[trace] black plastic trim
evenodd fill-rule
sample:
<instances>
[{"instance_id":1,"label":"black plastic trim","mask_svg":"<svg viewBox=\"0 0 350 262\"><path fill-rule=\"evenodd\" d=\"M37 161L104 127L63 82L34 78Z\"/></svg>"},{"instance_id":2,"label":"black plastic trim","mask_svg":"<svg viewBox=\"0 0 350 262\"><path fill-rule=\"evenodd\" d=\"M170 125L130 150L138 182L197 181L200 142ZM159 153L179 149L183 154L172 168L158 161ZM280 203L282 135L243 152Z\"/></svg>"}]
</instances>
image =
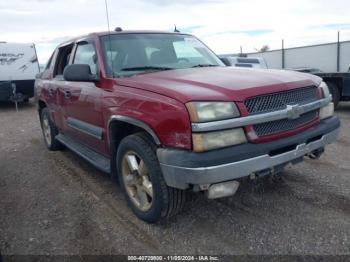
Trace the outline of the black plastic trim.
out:
<instances>
[{"instance_id":1,"label":"black plastic trim","mask_svg":"<svg viewBox=\"0 0 350 262\"><path fill-rule=\"evenodd\" d=\"M59 134L56 138L59 142L63 144L68 148L87 161L91 164L96 168L103 172L108 174L111 172L110 165L110 159L97 152L90 148L82 144L74 139L69 137L62 134Z\"/></svg>"},{"instance_id":2,"label":"black plastic trim","mask_svg":"<svg viewBox=\"0 0 350 262\"><path fill-rule=\"evenodd\" d=\"M74 118L69 117L67 120L67 124L68 126L81 132L87 134L96 138L102 141L103 129L99 127L85 122Z\"/></svg>"},{"instance_id":3,"label":"black plastic trim","mask_svg":"<svg viewBox=\"0 0 350 262\"><path fill-rule=\"evenodd\" d=\"M143 129L150 135L151 135L157 145L161 145L161 143L158 137L151 127L149 126L145 123L141 121L131 117L119 115L112 115L109 120L108 123L108 130L110 130L110 124L114 121L119 121L131 124L139 127ZM111 146L110 142L109 143Z\"/></svg>"}]
</instances>

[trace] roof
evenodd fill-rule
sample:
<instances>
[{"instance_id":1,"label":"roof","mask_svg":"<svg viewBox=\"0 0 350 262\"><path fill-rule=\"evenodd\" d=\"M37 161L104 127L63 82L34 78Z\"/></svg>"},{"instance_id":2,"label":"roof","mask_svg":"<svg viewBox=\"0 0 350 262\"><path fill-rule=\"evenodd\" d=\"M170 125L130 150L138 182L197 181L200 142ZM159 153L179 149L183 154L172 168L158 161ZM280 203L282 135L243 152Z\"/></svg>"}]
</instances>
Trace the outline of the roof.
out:
<instances>
[{"instance_id":1,"label":"roof","mask_svg":"<svg viewBox=\"0 0 350 262\"><path fill-rule=\"evenodd\" d=\"M60 46L64 46L72 43L80 39L82 39L91 36L101 36L110 35L129 34L169 34L186 35L190 35L186 33L176 32L165 31L149 30L124 30L122 31L110 31L94 32L76 37L65 42L59 45Z\"/></svg>"},{"instance_id":2,"label":"roof","mask_svg":"<svg viewBox=\"0 0 350 262\"><path fill-rule=\"evenodd\" d=\"M121 31L108 31L92 33L90 34L95 34L101 36L110 34L114 35L121 34L184 34L186 33L176 32L167 31L153 30L125 30Z\"/></svg>"}]
</instances>

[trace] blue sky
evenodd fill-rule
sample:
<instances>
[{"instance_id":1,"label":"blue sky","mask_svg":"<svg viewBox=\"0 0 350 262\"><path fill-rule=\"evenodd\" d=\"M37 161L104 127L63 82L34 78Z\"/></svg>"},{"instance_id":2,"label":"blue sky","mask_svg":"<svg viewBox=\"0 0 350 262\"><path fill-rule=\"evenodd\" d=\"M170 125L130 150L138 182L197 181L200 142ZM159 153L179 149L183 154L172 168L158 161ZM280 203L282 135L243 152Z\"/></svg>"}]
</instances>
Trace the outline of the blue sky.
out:
<instances>
[{"instance_id":1,"label":"blue sky","mask_svg":"<svg viewBox=\"0 0 350 262\"><path fill-rule=\"evenodd\" d=\"M175 23L180 31L194 34L208 45L217 53L237 53L241 46L246 53L266 45L273 49L281 48L281 39L285 39L285 47L291 47L336 41L338 29L341 33L341 40L350 40L350 0L295 0L291 1L277 0L183 0L130 0L124 1L108 0L111 29L117 26L127 29L173 30ZM45 63L57 44L70 38L94 31L103 31L107 29L104 0L12 0L0 2L0 41L15 42L32 42L36 44L40 63Z\"/></svg>"}]
</instances>

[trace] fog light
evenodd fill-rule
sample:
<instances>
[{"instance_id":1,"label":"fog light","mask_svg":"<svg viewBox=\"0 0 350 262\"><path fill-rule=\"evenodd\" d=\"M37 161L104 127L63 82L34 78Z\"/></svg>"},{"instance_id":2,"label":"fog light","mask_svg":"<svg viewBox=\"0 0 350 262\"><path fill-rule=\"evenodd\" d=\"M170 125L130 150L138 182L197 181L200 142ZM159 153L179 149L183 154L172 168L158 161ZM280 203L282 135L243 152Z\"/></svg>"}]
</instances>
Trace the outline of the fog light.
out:
<instances>
[{"instance_id":1,"label":"fog light","mask_svg":"<svg viewBox=\"0 0 350 262\"><path fill-rule=\"evenodd\" d=\"M333 116L334 112L334 103L333 102L329 103L329 104L325 106L320 109L320 118L321 120L324 119L328 118L332 116Z\"/></svg>"},{"instance_id":2,"label":"fog light","mask_svg":"<svg viewBox=\"0 0 350 262\"><path fill-rule=\"evenodd\" d=\"M231 196L235 194L239 186L239 182L237 181L227 181L229 182L225 182L211 185L208 190L207 192L207 196L209 199L213 199Z\"/></svg>"}]
</instances>

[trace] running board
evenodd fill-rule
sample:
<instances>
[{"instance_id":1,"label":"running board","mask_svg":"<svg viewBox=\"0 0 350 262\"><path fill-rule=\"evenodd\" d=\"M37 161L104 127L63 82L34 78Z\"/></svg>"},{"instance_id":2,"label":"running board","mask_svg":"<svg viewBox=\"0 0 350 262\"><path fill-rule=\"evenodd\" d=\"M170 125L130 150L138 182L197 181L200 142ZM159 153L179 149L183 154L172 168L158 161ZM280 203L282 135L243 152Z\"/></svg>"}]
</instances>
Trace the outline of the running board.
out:
<instances>
[{"instance_id":1,"label":"running board","mask_svg":"<svg viewBox=\"0 0 350 262\"><path fill-rule=\"evenodd\" d=\"M98 153L86 146L78 142L73 139L66 136L62 134L60 134L56 136L57 140L71 150L84 159L90 163L95 167L100 170L106 173L110 173L110 159Z\"/></svg>"}]
</instances>

